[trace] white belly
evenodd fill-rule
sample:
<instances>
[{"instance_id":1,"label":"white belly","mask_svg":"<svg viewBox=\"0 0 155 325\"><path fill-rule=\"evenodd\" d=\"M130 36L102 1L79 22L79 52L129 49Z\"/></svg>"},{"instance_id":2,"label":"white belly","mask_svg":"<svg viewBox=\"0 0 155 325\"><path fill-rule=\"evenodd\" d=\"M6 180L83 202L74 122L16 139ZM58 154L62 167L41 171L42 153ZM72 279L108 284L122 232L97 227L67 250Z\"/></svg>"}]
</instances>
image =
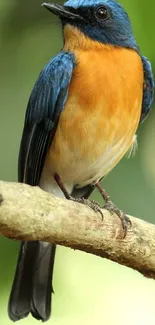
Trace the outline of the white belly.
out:
<instances>
[{"instance_id":1,"label":"white belly","mask_svg":"<svg viewBox=\"0 0 155 325\"><path fill-rule=\"evenodd\" d=\"M130 155L135 152L135 148L137 147L137 138L135 134L132 141L130 147L125 137L113 145L107 147L103 155L99 158L92 164L89 165L84 163L81 161L77 162L76 165L70 165L70 172L68 173L68 177L64 179L64 184L68 192L71 194L74 186L79 187L83 187L91 183L95 183L103 177L107 175L117 164L120 160L126 153L129 148L129 153ZM45 166L42 175L39 186L44 190L52 193L56 196L60 197L64 197L64 195L54 179L52 171Z\"/></svg>"},{"instance_id":2,"label":"white belly","mask_svg":"<svg viewBox=\"0 0 155 325\"><path fill-rule=\"evenodd\" d=\"M74 185L78 185L78 187L82 187L94 182L94 183L100 179L108 174L117 164L120 160L128 151L129 150L130 152L130 156L134 152L137 145L137 139L136 134L133 138L132 143L128 144L130 143L125 139L125 137L118 142L116 143L112 146L107 146L107 147L103 155L94 162L93 164L85 166L81 163L75 168L76 170L76 174L74 170L74 173L75 176L73 181Z\"/></svg>"}]
</instances>

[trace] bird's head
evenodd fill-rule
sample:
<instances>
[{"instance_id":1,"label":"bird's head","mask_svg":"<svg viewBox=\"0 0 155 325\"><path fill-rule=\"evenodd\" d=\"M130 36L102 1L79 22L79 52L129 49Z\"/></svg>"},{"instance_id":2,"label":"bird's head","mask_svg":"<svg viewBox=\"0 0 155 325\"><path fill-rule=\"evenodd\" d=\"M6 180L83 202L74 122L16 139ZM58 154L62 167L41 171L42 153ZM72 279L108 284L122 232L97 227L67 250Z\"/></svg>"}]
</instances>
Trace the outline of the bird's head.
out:
<instances>
[{"instance_id":1,"label":"bird's head","mask_svg":"<svg viewBox=\"0 0 155 325\"><path fill-rule=\"evenodd\" d=\"M64 28L65 30L66 26L75 31L76 30L80 31L81 35L94 41L104 44L112 45L120 47L130 48L138 50L137 44L132 32L131 24L128 15L121 5L115 0L69 0L63 5L56 4L50 3L43 3L43 6L56 15L61 19Z\"/></svg>"}]
</instances>

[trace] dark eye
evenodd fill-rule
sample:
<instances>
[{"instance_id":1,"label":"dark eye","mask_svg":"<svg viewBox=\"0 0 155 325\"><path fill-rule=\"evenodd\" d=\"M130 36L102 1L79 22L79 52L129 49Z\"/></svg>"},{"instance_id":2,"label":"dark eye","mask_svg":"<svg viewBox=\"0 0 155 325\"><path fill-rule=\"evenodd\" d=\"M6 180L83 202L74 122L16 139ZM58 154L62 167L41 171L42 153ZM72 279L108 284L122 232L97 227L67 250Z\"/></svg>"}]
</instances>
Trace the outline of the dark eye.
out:
<instances>
[{"instance_id":1,"label":"dark eye","mask_svg":"<svg viewBox=\"0 0 155 325\"><path fill-rule=\"evenodd\" d=\"M109 16L107 8L103 6L98 7L95 11L95 14L96 18L100 20L104 20L108 19Z\"/></svg>"}]
</instances>

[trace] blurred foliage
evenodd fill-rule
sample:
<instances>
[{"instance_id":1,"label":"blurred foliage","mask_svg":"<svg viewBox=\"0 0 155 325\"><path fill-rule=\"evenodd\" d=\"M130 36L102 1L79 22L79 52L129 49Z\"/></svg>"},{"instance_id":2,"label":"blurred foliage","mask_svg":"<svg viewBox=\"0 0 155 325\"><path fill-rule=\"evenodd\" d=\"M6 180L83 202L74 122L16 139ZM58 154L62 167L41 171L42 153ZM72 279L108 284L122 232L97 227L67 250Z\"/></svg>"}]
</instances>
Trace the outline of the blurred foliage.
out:
<instances>
[{"instance_id":1,"label":"blurred foliage","mask_svg":"<svg viewBox=\"0 0 155 325\"><path fill-rule=\"evenodd\" d=\"M155 282L144 278L139 274L131 270L100 258L83 253L59 247L57 251L54 276L54 282L55 294L53 298L53 314L49 322L54 325L99 324L118 325L155 324ZM1 50L0 71L0 146L1 150L0 171L0 179L7 180L17 180L17 159L26 105L30 93L38 74L49 58L57 53L62 46L61 28L58 20L42 8L39 0L29 0L25 1L15 0L0 0L0 46ZM155 149L154 145L155 133L155 115L153 110L146 122L142 124L138 132L139 149L134 159L124 159L104 181L104 186L111 195L116 204L127 212L145 219L154 222L155 178ZM131 18L134 31L142 53L149 57L155 68L154 23L155 2L150 0L148 6L144 0L121 0ZM19 243L0 237L0 325L11 324L7 315L7 303L15 268ZM30 317L21 321L21 324L33 325L38 323ZM94 196L97 200L102 201L96 192Z\"/></svg>"}]
</instances>

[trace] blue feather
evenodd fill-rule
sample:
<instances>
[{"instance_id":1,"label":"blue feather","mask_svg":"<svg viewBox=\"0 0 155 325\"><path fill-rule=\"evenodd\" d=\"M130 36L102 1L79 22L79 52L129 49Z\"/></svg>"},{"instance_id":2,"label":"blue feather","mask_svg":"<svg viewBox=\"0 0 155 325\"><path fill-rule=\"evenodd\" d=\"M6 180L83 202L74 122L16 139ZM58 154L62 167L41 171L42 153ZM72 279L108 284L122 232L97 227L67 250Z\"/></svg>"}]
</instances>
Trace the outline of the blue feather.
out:
<instances>
[{"instance_id":1,"label":"blue feather","mask_svg":"<svg viewBox=\"0 0 155 325\"><path fill-rule=\"evenodd\" d=\"M64 52L60 52L57 56L50 60L40 74L38 79L32 91L28 104L26 116L26 121L32 124L38 123L43 119L48 118L54 121L60 114L65 104L68 92L68 88L71 78L73 69L75 65L74 60L74 55L70 53Z\"/></svg>"},{"instance_id":2,"label":"blue feather","mask_svg":"<svg viewBox=\"0 0 155 325\"><path fill-rule=\"evenodd\" d=\"M32 91L28 104L26 113L24 129L21 144L19 158L19 168L18 173L20 182L25 182L32 185L38 185L43 166L46 153L51 142L54 136L58 121L59 116L64 107L68 93L68 89L71 79L73 70L75 65L74 60L74 55L66 52L61 52L47 64L40 74L38 79Z\"/></svg>"},{"instance_id":3,"label":"blue feather","mask_svg":"<svg viewBox=\"0 0 155 325\"><path fill-rule=\"evenodd\" d=\"M143 122L147 116L151 108L152 102L153 104L154 92L154 78L152 70L151 64L145 56L141 56L142 60L144 73L144 81L143 96L142 109L141 122Z\"/></svg>"}]
</instances>

